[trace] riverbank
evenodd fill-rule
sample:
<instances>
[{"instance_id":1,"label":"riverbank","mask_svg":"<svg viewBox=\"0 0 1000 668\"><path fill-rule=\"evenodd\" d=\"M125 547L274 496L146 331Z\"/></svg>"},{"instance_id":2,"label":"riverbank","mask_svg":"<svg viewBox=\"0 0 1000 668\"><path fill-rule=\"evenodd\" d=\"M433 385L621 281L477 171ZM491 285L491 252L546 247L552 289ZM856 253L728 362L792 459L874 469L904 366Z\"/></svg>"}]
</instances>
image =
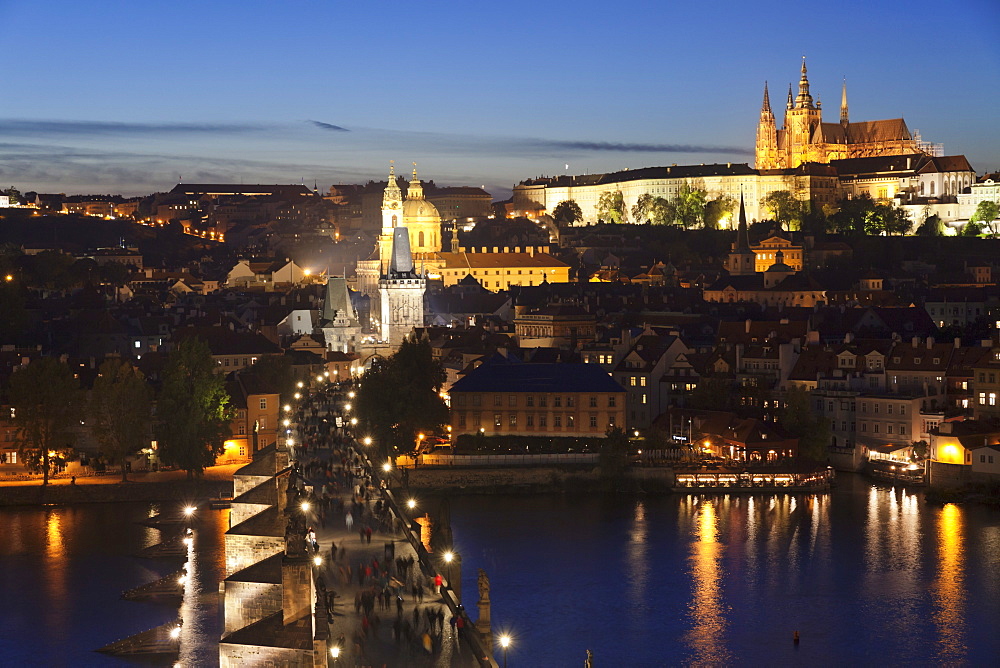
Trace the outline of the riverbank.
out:
<instances>
[{"instance_id":1,"label":"riverbank","mask_svg":"<svg viewBox=\"0 0 1000 668\"><path fill-rule=\"evenodd\" d=\"M668 469L639 468L627 470L623 476L616 478L604 477L598 467L567 467L547 466L543 467L482 468L425 468L407 469L408 486L412 491L431 494L491 495L496 494L541 494L557 492L592 492L614 490L625 492L670 493L674 474Z\"/></svg>"},{"instance_id":2,"label":"riverbank","mask_svg":"<svg viewBox=\"0 0 1000 668\"><path fill-rule=\"evenodd\" d=\"M50 479L49 485L43 485L39 479L0 482L0 506L39 505L65 505L86 503L172 501L188 503L218 497L224 494L231 494L233 474L239 465L208 467L201 479L188 480L184 471L166 471L130 474L129 481L123 483L118 476L93 476L79 477L74 480L61 477Z\"/></svg>"}]
</instances>

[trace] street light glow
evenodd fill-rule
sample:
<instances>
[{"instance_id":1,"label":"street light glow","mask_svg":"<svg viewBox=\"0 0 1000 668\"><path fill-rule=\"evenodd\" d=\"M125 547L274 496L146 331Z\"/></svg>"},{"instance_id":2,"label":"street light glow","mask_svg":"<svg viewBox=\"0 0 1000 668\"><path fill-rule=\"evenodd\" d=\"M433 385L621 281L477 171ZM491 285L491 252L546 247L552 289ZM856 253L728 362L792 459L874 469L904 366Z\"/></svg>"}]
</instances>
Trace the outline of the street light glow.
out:
<instances>
[{"instance_id":1,"label":"street light glow","mask_svg":"<svg viewBox=\"0 0 1000 668\"><path fill-rule=\"evenodd\" d=\"M178 638L180 634L181 628L180 626L174 626L170 631L170 636L173 640Z\"/></svg>"},{"instance_id":2,"label":"street light glow","mask_svg":"<svg viewBox=\"0 0 1000 668\"><path fill-rule=\"evenodd\" d=\"M330 648L331 657L335 659L339 658L341 650L339 646L335 645L334 646Z\"/></svg>"},{"instance_id":3,"label":"street light glow","mask_svg":"<svg viewBox=\"0 0 1000 668\"><path fill-rule=\"evenodd\" d=\"M313 561L314 565L318 567L322 565L322 557L318 556L314 556Z\"/></svg>"},{"instance_id":4,"label":"street light glow","mask_svg":"<svg viewBox=\"0 0 1000 668\"><path fill-rule=\"evenodd\" d=\"M443 558L446 563L450 563L453 561L454 557L454 553L452 551L448 551L443 554Z\"/></svg>"},{"instance_id":5,"label":"street light glow","mask_svg":"<svg viewBox=\"0 0 1000 668\"><path fill-rule=\"evenodd\" d=\"M318 374L316 378L317 382L322 382L323 378L323 376Z\"/></svg>"},{"instance_id":6,"label":"street light glow","mask_svg":"<svg viewBox=\"0 0 1000 668\"><path fill-rule=\"evenodd\" d=\"M412 510L416 507L416 503L415 499L410 498L407 502L407 507Z\"/></svg>"},{"instance_id":7,"label":"street light glow","mask_svg":"<svg viewBox=\"0 0 1000 668\"><path fill-rule=\"evenodd\" d=\"M352 391L349 391L348 396L348 397L352 399L355 397L355 393L352 389Z\"/></svg>"},{"instance_id":8,"label":"street light glow","mask_svg":"<svg viewBox=\"0 0 1000 668\"><path fill-rule=\"evenodd\" d=\"M356 426L358 422L358 420L356 417L352 417L350 421L350 422L352 426Z\"/></svg>"},{"instance_id":9,"label":"street light glow","mask_svg":"<svg viewBox=\"0 0 1000 668\"><path fill-rule=\"evenodd\" d=\"M300 506L302 511L304 512L308 512L309 511L311 506L309 502L307 501L303 501Z\"/></svg>"},{"instance_id":10,"label":"street light glow","mask_svg":"<svg viewBox=\"0 0 1000 668\"><path fill-rule=\"evenodd\" d=\"M509 647L511 640L510 636L506 635L502 635L500 638L500 643L503 648L506 649Z\"/></svg>"},{"instance_id":11,"label":"street light glow","mask_svg":"<svg viewBox=\"0 0 1000 668\"><path fill-rule=\"evenodd\" d=\"M370 437L365 437L363 440L363 444L366 446L370 446L372 443L372 438Z\"/></svg>"},{"instance_id":12,"label":"street light glow","mask_svg":"<svg viewBox=\"0 0 1000 668\"><path fill-rule=\"evenodd\" d=\"M345 403L344 408L345 411L349 411L352 409L352 405L349 403Z\"/></svg>"},{"instance_id":13,"label":"street light glow","mask_svg":"<svg viewBox=\"0 0 1000 668\"><path fill-rule=\"evenodd\" d=\"M304 385L303 381L298 381L297 386L300 389L304 387Z\"/></svg>"},{"instance_id":14,"label":"street light glow","mask_svg":"<svg viewBox=\"0 0 1000 668\"><path fill-rule=\"evenodd\" d=\"M189 505L184 508L184 514L189 517L194 514L196 510L196 506L194 506Z\"/></svg>"},{"instance_id":15,"label":"street light glow","mask_svg":"<svg viewBox=\"0 0 1000 668\"><path fill-rule=\"evenodd\" d=\"M382 467L384 472L388 473L391 469L391 464L387 461Z\"/></svg>"},{"instance_id":16,"label":"street light glow","mask_svg":"<svg viewBox=\"0 0 1000 668\"><path fill-rule=\"evenodd\" d=\"M287 404L285 406L284 404L283 410L286 412L290 412L291 410L291 406Z\"/></svg>"}]
</instances>

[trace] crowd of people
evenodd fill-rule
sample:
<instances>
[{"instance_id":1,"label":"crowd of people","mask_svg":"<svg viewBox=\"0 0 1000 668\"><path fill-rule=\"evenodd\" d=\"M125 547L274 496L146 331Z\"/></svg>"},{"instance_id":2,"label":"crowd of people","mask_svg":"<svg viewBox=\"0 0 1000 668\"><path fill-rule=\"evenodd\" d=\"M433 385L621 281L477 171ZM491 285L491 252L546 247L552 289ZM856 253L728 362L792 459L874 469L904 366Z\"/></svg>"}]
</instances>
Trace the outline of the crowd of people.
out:
<instances>
[{"instance_id":1,"label":"crowd of people","mask_svg":"<svg viewBox=\"0 0 1000 668\"><path fill-rule=\"evenodd\" d=\"M337 603L349 589L354 588L354 625L332 642L358 665L373 665L381 651L375 646L392 644L395 656L432 658L441 652L446 641L457 644L467 622L463 614L454 615L437 595L440 591L441 575L426 573L405 540L399 540L398 530L406 526L396 518L373 475L370 463L357 449L341 413L349 398L347 385L331 385L304 398L294 415L296 424L289 426L296 469L297 503L305 502L312 524L306 525L302 537L305 552L322 558L317 577L317 608L325 611L333 635L350 616L349 611L337 610ZM360 542L348 550L349 538L356 533ZM410 554L396 554L397 540ZM330 542L321 545L324 533ZM407 614L405 603L413 606ZM351 648L345 645L350 634Z\"/></svg>"}]
</instances>

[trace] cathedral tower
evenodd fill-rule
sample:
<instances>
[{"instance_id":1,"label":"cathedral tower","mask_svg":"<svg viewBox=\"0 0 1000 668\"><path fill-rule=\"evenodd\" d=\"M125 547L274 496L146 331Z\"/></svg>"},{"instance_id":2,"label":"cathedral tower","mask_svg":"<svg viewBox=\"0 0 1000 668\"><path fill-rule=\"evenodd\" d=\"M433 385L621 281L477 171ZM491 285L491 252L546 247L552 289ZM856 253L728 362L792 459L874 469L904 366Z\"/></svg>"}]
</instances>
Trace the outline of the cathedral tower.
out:
<instances>
[{"instance_id":1,"label":"cathedral tower","mask_svg":"<svg viewBox=\"0 0 1000 668\"><path fill-rule=\"evenodd\" d=\"M756 139L756 155L755 168L760 169L777 169L784 166L778 154L778 145L776 121L770 105L768 86L765 81L764 93Z\"/></svg>"},{"instance_id":2,"label":"cathedral tower","mask_svg":"<svg viewBox=\"0 0 1000 668\"><path fill-rule=\"evenodd\" d=\"M820 109L814 102L810 91L805 58L803 57L798 95L795 97L793 106L786 112L785 142L789 159L785 167L796 167L804 162L825 162L825 156L818 154L818 147L812 146L814 133L822 122Z\"/></svg>"},{"instance_id":3,"label":"cathedral tower","mask_svg":"<svg viewBox=\"0 0 1000 668\"><path fill-rule=\"evenodd\" d=\"M394 228L403 224L403 197L394 173L394 161L390 161L390 171L386 188L383 195L382 212L382 229L378 241L379 258L382 272L388 267L391 250Z\"/></svg>"},{"instance_id":4,"label":"cathedral tower","mask_svg":"<svg viewBox=\"0 0 1000 668\"><path fill-rule=\"evenodd\" d=\"M403 204L403 221L409 232L409 242L414 258L422 263L441 251L441 217L435 205L426 200L421 182L417 176L416 163L414 164L412 179L409 184L406 199Z\"/></svg>"}]
</instances>

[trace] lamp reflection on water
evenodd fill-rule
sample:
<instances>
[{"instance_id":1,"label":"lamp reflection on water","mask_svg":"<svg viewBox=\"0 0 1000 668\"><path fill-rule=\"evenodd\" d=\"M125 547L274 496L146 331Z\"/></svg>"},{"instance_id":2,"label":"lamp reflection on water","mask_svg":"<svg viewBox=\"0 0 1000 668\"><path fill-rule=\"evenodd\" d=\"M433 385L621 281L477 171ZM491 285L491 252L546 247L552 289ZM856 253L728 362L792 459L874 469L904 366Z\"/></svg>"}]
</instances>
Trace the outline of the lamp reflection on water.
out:
<instances>
[{"instance_id":1,"label":"lamp reflection on water","mask_svg":"<svg viewBox=\"0 0 1000 668\"><path fill-rule=\"evenodd\" d=\"M698 505L694 530L697 540L693 542L691 556L693 588L693 600L690 606L692 627L685 638L692 651L691 665L727 665L733 660L727 649L724 636L727 625L720 590L722 545L718 541L718 521L716 513L715 500L706 500Z\"/></svg>"},{"instance_id":2,"label":"lamp reflection on water","mask_svg":"<svg viewBox=\"0 0 1000 668\"><path fill-rule=\"evenodd\" d=\"M965 662L967 654L965 620L964 546L962 510L954 504L948 503L941 510L937 526L938 572L932 587L932 597L935 608L934 622L939 636L937 662L943 665L957 665Z\"/></svg>"},{"instance_id":3,"label":"lamp reflection on water","mask_svg":"<svg viewBox=\"0 0 1000 668\"><path fill-rule=\"evenodd\" d=\"M629 541L626 549L628 568L627 573L629 584L628 590L631 610L640 615L646 615L646 602L645 595L648 590L649 580L648 530L645 505L642 501L638 501L634 508Z\"/></svg>"}]
</instances>

